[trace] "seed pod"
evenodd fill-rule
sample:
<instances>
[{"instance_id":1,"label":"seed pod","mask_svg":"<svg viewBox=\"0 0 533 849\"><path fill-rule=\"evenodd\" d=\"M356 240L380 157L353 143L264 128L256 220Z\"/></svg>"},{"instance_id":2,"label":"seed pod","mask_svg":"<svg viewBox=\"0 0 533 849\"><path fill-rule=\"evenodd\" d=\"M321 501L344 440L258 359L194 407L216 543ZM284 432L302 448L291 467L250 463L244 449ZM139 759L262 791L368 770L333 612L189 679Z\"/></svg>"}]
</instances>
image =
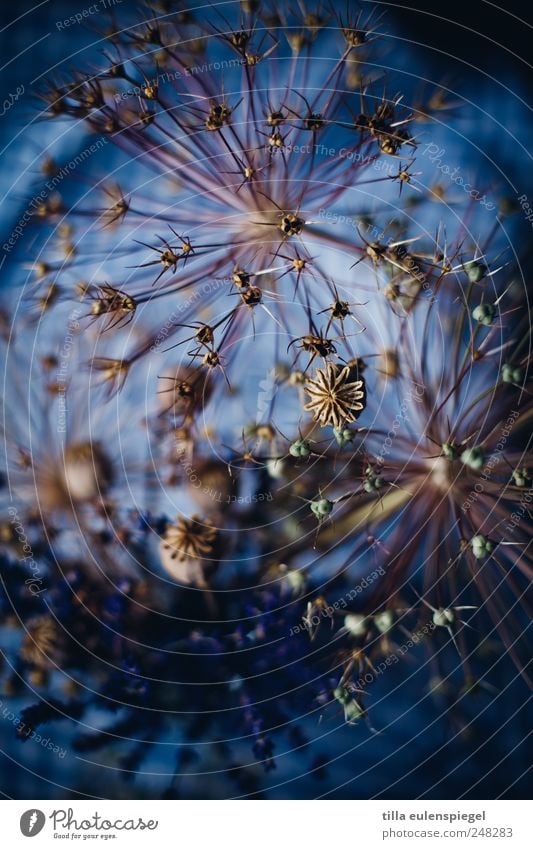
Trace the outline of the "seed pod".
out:
<instances>
[{"instance_id":1,"label":"seed pod","mask_svg":"<svg viewBox=\"0 0 533 849\"><path fill-rule=\"evenodd\" d=\"M283 234L287 236L299 235L302 231L305 221L294 214L290 213L283 216L280 227Z\"/></svg>"},{"instance_id":2,"label":"seed pod","mask_svg":"<svg viewBox=\"0 0 533 849\"><path fill-rule=\"evenodd\" d=\"M503 365L501 374L502 376L502 381L505 383L510 383L521 384L524 379L524 370L518 366L514 366L509 363Z\"/></svg>"},{"instance_id":3,"label":"seed pod","mask_svg":"<svg viewBox=\"0 0 533 849\"><path fill-rule=\"evenodd\" d=\"M531 480L528 474L526 469L515 469L512 473L513 483L518 487L527 487L531 485Z\"/></svg>"},{"instance_id":4,"label":"seed pod","mask_svg":"<svg viewBox=\"0 0 533 849\"><path fill-rule=\"evenodd\" d=\"M344 448L348 444L352 442L354 438L354 433L348 428L334 428L333 430L334 436L340 448Z\"/></svg>"},{"instance_id":5,"label":"seed pod","mask_svg":"<svg viewBox=\"0 0 533 849\"><path fill-rule=\"evenodd\" d=\"M349 633L353 636L363 636L368 629L368 621L366 617L361 614L349 613L344 619L344 626Z\"/></svg>"},{"instance_id":6,"label":"seed pod","mask_svg":"<svg viewBox=\"0 0 533 849\"><path fill-rule=\"evenodd\" d=\"M443 456L450 460L453 460L457 459L458 453L457 447L452 443L443 443L442 448L442 452Z\"/></svg>"},{"instance_id":7,"label":"seed pod","mask_svg":"<svg viewBox=\"0 0 533 849\"><path fill-rule=\"evenodd\" d=\"M481 281L486 275L488 271L487 267L482 263L478 261L472 261L464 265L468 278L471 283L477 283Z\"/></svg>"},{"instance_id":8,"label":"seed pod","mask_svg":"<svg viewBox=\"0 0 533 849\"><path fill-rule=\"evenodd\" d=\"M356 699L353 699L344 706L344 711L345 719L348 724L353 724L363 719L366 715L366 711Z\"/></svg>"},{"instance_id":9,"label":"seed pod","mask_svg":"<svg viewBox=\"0 0 533 849\"><path fill-rule=\"evenodd\" d=\"M448 628L455 620L455 614L453 610L449 609L440 608L435 610L433 614L433 621L436 626Z\"/></svg>"},{"instance_id":10,"label":"seed pod","mask_svg":"<svg viewBox=\"0 0 533 849\"><path fill-rule=\"evenodd\" d=\"M478 447L474 447L463 450L460 458L462 462L473 470L478 471L482 469L485 462L485 454L482 448Z\"/></svg>"},{"instance_id":11,"label":"seed pod","mask_svg":"<svg viewBox=\"0 0 533 849\"><path fill-rule=\"evenodd\" d=\"M335 699L343 705L346 705L351 699L351 695L348 689L344 687L340 686L333 691L333 695Z\"/></svg>"},{"instance_id":12,"label":"seed pod","mask_svg":"<svg viewBox=\"0 0 533 849\"><path fill-rule=\"evenodd\" d=\"M374 616L374 623L377 629L382 633L386 633L391 630L392 626L393 626L395 617L393 611L387 610L379 613Z\"/></svg>"},{"instance_id":13,"label":"seed pod","mask_svg":"<svg viewBox=\"0 0 533 849\"><path fill-rule=\"evenodd\" d=\"M329 501L330 500L323 498L311 502L311 509L315 516L319 519L325 518L327 516L332 512L333 506L333 502Z\"/></svg>"},{"instance_id":14,"label":"seed pod","mask_svg":"<svg viewBox=\"0 0 533 849\"><path fill-rule=\"evenodd\" d=\"M489 303L485 303L479 305L473 309L472 314L473 318L478 322L486 326L490 326L494 319L496 312L495 306Z\"/></svg>"},{"instance_id":15,"label":"seed pod","mask_svg":"<svg viewBox=\"0 0 533 849\"><path fill-rule=\"evenodd\" d=\"M482 559L491 553L494 547L493 543L481 534L477 534L472 538L471 543L473 555L477 559Z\"/></svg>"},{"instance_id":16,"label":"seed pod","mask_svg":"<svg viewBox=\"0 0 533 849\"><path fill-rule=\"evenodd\" d=\"M308 457L311 451L311 447L309 442L302 438L300 438L290 445L289 452L293 457L297 458L304 457Z\"/></svg>"}]
</instances>

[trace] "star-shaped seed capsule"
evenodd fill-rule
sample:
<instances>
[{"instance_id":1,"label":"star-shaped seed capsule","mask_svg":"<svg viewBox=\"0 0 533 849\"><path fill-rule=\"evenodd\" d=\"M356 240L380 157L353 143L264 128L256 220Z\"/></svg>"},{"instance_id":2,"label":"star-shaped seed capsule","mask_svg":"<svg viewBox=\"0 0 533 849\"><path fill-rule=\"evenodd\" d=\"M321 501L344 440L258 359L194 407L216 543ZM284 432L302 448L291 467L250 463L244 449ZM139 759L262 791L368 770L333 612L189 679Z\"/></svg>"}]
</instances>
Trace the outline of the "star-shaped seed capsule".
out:
<instances>
[{"instance_id":1,"label":"star-shaped seed capsule","mask_svg":"<svg viewBox=\"0 0 533 849\"><path fill-rule=\"evenodd\" d=\"M307 379L304 390L310 395L311 399L303 408L307 411L312 411L314 420L322 426L332 425L339 429L344 423L355 422L365 405L364 400L365 396L363 380L351 381L352 372L349 366L340 367L339 365L328 363L325 369L318 368L313 379Z\"/></svg>"}]
</instances>

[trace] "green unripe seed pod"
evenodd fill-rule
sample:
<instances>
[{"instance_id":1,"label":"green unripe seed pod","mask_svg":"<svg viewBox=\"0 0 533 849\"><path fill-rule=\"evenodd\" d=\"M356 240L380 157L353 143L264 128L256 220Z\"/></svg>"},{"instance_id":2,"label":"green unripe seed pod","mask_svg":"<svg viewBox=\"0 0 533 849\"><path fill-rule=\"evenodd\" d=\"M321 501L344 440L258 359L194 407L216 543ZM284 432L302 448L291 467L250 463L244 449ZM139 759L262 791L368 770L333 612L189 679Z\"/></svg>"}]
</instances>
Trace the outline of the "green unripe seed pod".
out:
<instances>
[{"instance_id":1,"label":"green unripe seed pod","mask_svg":"<svg viewBox=\"0 0 533 849\"><path fill-rule=\"evenodd\" d=\"M373 468L369 465L365 470L365 474L366 478L363 483L363 487L365 491L369 493L374 491L382 487L385 483L384 478L380 476L375 474Z\"/></svg>"},{"instance_id":2,"label":"green unripe seed pod","mask_svg":"<svg viewBox=\"0 0 533 849\"><path fill-rule=\"evenodd\" d=\"M300 438L290 445L289 452L293 457L297 458L304 457L308 457L311 451L311 447L309 442L302 438Z\"/></svg>"},{"instance_id":3,"label":"green unripe seed pod","mask_svg":"<svg viewBox=\"0 0 533 849\"><path fill-rule=\"evenodd\" d=\"M501 371L501 375L503 383L513 383L513 367L509 364L504 364Z\"/></svg>"},{"instance_id":4,"label":"green unripe seed pod","mask_svg":"<svg viewBox=\"0 0 533 849\"><path fill-rule=\"evenodd\" d=\"M488 271L487 267L482 263L478 261L473 261L466 264L465 268L469 281L473 283L477 283L481 281L486 275Z\"/></svg>"},{"instance_id":5,"label":"green unripe seed pod","mask_svg":"<svg viewBox=\"0 0 533 849\"><path fill-rule=\"evenodd\" d=\"M476 447L468 448L463 451L460 458L463 463L476 471L481 470L485 462L485 454L482 448Z\"/></svg>"},{"instance_id":6,"label":"green unripe seed pod","mask_svg":"<svg viewBox=\"0 0 533 849\"><path fill-rule=\"evenodd\" d=\"M349 703L351 699L350 691L346 687L339 686L333 691L333 695L336 700L342 704L345 705Z\"/></svg>"},{"instance_id":7,"label":"green unripe seed pod","mask_svg":"<svg viewBox=\"0 0 533 849\"><path fill-rule=\"evenodd\" d=\"M441 627L448 627L454 622L455 616L453 610L449 609L440 608L433 613L433 621L436 626Z\"/></svg>"},{"instance_id":8,"label":"green unripe seed pod","mask_svg":"<svg viewBox=\"0 0 533 849\"><path fill-rule=\"evenodd\" d=\"M471 543L473 555L477 559L481 559L488 555L493 551L494 547L493 543L481 534L477 534L472 538Z\"/></svg>"},{"instance_id":9,"label":"green unripe seed pod","mask_svg":"<svg viewBox=\"0 0 533 849\"><path fill-rule=\"evenodd\" d=\"M515 376L523 377L521 369L515 367L510 363L506 363L502 365L501 374L501 378L504 383L511 383L515 382Z\"/></svg>"},{"instance_id":10,"label":"green unripe seed pod","mask_svg":"<svg viewBox=\"0 0 533 849\"><path fill-rule=\"evenodd\" d=\"M512 474L513 481L516 486L521 487L525 487L529 486L531 482L529 476L528 478L527 470L523 469L515 469Z\"/></svg>"},{"instance_id":11,"label":"green unripe seed pod","mask_svg":"<svg viewBox=\"0 0 533 849\"><path fill-rule=\"evenodd\" d=\"M351 724L361 720L366 716L366 712L362 706L354 699L344 706L345 719L347 723Z\"/></svg>"},{"instance_id":12,"label":"green unripe seed pod","mask_svg":"<svg viewBox=\"0 0 533 849\"><path fill-rule=\"evenodd\" d=\"M349 633L353 636L362 636L366 633L368 626L366 617L360 614L351 613L347 615L344 620L344 626Z\"/></svg>"},{"instance_id":13,"label":"green unripe seed pod","mask_svg":"<svg viewBox=\"0 0 533 849\"><path fill-rule=\"evenodd\" d=\"M490 326L494 319L496 312L495 306L489 303L479 305L473 309L472 314L474 320L486 326Z\"/></svg>"},{"instance_id":14,"label":"green unripe seed pod","mask_svg":"<svg viewBox=\"0 0 533 849\"><path fill-rule=\"evenodd\" d=\"M456 446L452 443L444 443L442 446L442 452L443 456L450 460L455 460L458 455L458 451Z\"/></svg>"},{"instance_id":15,"label":"green unripe seed pod","mask_svg":"<svg viewBox=\"0 0 533 849\"><path fill-rule=\"evenodd\" d=\"M340 448L342 448L346 445L352 442L354 437L354 433L348 428L334 428L333 430L334 436Z\"/></svg>"},{"instance_id":16,"label":"green unripe seed pod","mask_svg":"<svg viewBox=\"0 0 533 849\"><path fill-rule=\"evenodd\" d=\"M379 613L375 615L374 619L374 623L377 629L382 633L387 633L392 627L394 623L394 612L386 610Z\"/></svg>"},{"instance_id":17,"label":"green unripe seed pod","mask_svg":"<svg viewBox=\"0 0 533 849\"><path fill-rule=\"evenodd\" d=\"M315 501L311 502L311 509L314 514L318 518L322 518L328 515L332 512L333 507L333 503L327 499L322 498Z\"/></svg>"},{"instance_id":18,"label":"green unripe seed pod","mask_svg":"<svg viewBox=\"0 0 533 849\"><path fill-rule=\"evenodd\" d=\"M501 375L503 383L512 383L521 384L524 379L524 371L521 367L512 365L511 363L505 363L502 367Z\"/></svg>"}]
</instances>

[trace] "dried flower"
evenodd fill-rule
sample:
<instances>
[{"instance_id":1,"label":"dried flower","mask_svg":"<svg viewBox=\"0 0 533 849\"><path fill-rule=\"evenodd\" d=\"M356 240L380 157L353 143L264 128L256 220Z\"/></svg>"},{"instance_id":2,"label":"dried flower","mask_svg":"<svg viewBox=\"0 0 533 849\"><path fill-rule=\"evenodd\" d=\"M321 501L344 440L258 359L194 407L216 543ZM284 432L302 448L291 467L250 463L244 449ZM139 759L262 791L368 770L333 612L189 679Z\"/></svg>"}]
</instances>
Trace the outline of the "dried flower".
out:
<instances>
[{"instance_id":1,"label":"dried flower","mask_svg":"<svg viewBox=\"0 0 533 849\"><path fill-rule=\"evenodd\" d=\"M311 401L304 406L304 410L313 412L313 418L323 426L332 425L339 430L346 423L355 422L364 408L365 393L363 379L352 381L352 372L349 366L342 367L328 362L325 369L317 368L314 378L307 381L305 385L305 390L311 397Z\"/></svg>"},{"instance_id":2,"label":"dried flower","mask_svg":"<svg viewBox=\"0 0 533 849\"><path fill-rule=\"evenodd\" d=\"M173 560L183 561L188 558L195 560L200 560L213 553L213 546L217 531L208 520L202 521L194 515L189 519L178 516L174 524L168 526L162 540L162 549L168 553L169 557Z\"/></svg>"},{"instance_id":3,"label":"dried flower","mask_svg":"<svg viewBox=\"0 0 533 849\"><path fill-rule=\"evenodd\" d=\"M53 617L45 615L29 620L25 627L26 633L20 651L22 659L31 666L43 669L49 669L60 660L59 650L60 642L60 632Z\"/></svg>"}]
</instances>

